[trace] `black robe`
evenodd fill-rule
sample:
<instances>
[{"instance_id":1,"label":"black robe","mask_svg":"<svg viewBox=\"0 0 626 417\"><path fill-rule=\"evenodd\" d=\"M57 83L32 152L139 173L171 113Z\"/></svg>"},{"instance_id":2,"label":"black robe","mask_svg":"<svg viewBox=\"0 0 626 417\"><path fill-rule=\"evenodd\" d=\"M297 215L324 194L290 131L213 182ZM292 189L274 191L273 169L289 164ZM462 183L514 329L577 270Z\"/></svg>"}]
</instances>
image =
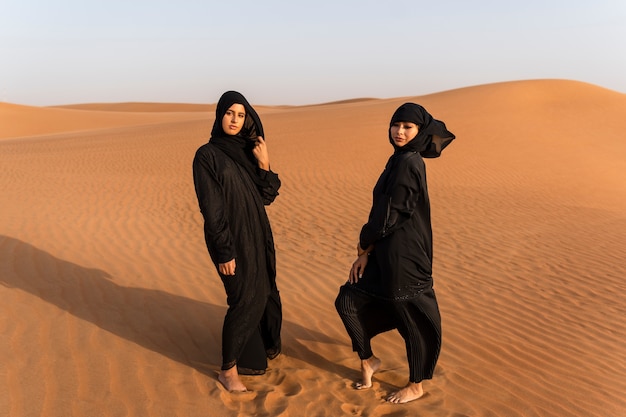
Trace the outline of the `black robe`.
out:
<instances>
[{"instance_id":1,"label":"black robe","mask_svg":"<svg viewBox=\"0 0 626 417\"><path fill-rule=\"evenodd\" d=\"M390 125L397 121L408 121L418 124L420 128L418 135L404 147L394 147L395 151L388 161L373 190L373 199L368 221L361 229L359 244L363 249L374 246L368 257L368 262L359 280L353 284L348 282L341 289L335 304L353 342L353 348L363 360L373 355L369 340L378 334L397 328L405 339L410 371L410 382L416 382L431 378L439 355L441 343L441 318L433 287L432 270L433 248L429 197L427 186L425 165L422 157L437 157L454 138L442 122L435 120L419 105L408 103L399 108L392 118Z\"/></svg>"},{"instance_id":2,"label":"black robe","mask_svg":"<svg viewBox=\"0 0 626 417\"><path fill-rule=\"evenodd\" d=\"M212 139L197 150L193 163L193 176L198 201L204 220L204 235L209 254L217 269L219 264L236 259L235 275L227 276L220 274L227 296L228 309L225 317L222 338L223 369L228 369L235 364L240 368L249 368L256 371L263 371L267 365L266 354L271 357L280 350L280 332L282 320L281 304L276 282L276 262L273 237L265 207L276 199L281 183L276 173L247 165L228 156L217 144L221 128L214 128ZM247 115L253 115L258 118L245 101ZM218 109L216 127L222 115ZM263 133L258 121L257 132ZM235 142L235 137L225 139Z\"/></svg>"},{"instance_id":3,"label":"black robe","mask_svg":"<svg viewBox=\"0 0 626 417\"><path fill-rule=\"evenodd\" d=\"M370 254L369 261L356 287L377 297L389 300L403 300L419 297L422 292L432 286L432 233L430 217L430 206L427 187L425 165L419 153L398 153L390 158L373 191L373 202L368 221L362 228L360 236L360 247L367 248L374 243L374 249Z\"/></svg>"}]
</instances>

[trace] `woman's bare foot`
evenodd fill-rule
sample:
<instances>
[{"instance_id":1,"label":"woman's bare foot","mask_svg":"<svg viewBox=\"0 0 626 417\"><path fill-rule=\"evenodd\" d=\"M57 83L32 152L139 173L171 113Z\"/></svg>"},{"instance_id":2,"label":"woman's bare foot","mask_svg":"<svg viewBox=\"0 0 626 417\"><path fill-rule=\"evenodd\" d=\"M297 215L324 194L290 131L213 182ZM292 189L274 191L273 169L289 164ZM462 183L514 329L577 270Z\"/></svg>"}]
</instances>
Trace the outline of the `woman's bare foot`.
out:
<instances>
[{"instance_id":1,"label":"woman's bare foot","mask_svg":"<svg viewBox=\"0 0 626 417\"><path fill-rule=\"evenodd\" d=\"M409 382L406 386L398 391L391 394L387 397L387 401L393 403L399 404L400 403L406 403L418 399L424 395L423 387L421 382L415 383Z\"/></svg>"},{"instance_id":2,"label":"woman's bare foot","mask_svg":"<svg viewBox=\"0 0 626 417\"><path fill-rule=\"evenodd\" d=\"M381 360L373 355L369 358L361 361L362 380L354 384L354 388L359 390L364 389L370 388L372 385L372 377L375 372L380 368L381 364Z\"/></svg>"},{"instance_id":3,"label":"woman's bare foot","mask_svg":"<svg viewBox=\"0 0 626 417\"><path fill-rule=\"evenodd\" d=\"M227 390L231 392L243 392L247 391L246 387L242 382L240 378L237 370L237 366L233 366L233 367L227 370L221 370L220 374L218 375L218 379Z\"/></svg>"}]
</instances>

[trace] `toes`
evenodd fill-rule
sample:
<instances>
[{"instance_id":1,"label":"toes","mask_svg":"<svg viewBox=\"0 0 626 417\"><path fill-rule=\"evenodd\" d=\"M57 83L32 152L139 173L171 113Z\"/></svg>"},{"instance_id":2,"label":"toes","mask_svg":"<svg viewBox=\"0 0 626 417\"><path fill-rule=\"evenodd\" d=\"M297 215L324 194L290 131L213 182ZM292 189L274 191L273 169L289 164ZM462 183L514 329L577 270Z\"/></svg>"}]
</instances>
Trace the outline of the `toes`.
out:
<instances>
[{"instance_id":1,"label":"toes","mask_svg":"<svg viewBox=\"0 0 626 417\"><path fill-rule=\"evenodd\" d=\"M396 397L395 392L387 397L386 401L392 403L399 403L399 399Z\"/></svg>"},{"instance_id":2,"label":"toes","mask_svg":"<svg viewBox=\"0 0 626 417\"><path fill-rule=\"evenodd\" d=\"M362 390L371 388L371 384L367 385L361 382L355 382L353 385L353 387L357 390Z\"/></svg>"}]
</instances>

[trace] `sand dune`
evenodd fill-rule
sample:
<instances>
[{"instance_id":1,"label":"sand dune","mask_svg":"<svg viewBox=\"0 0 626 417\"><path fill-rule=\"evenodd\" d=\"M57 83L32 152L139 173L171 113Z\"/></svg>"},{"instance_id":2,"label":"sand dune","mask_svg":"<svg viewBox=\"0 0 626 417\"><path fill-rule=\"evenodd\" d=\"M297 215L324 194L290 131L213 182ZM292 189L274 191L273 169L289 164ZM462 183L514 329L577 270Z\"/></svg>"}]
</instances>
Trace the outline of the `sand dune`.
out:
<instances>
[{"instance_id":1,"label":"sand dune","mask_svg":"<svg viewBox=\"0 0 626 417\"><path fill-rule=\"evenodd\" d=\"M197 107L193 106L194 111L182 111L180 106L172 106L170 111L156 111L156 106L148 111L147 106L135 106L136 111L130 111L121 106L115 111L111 111L112 106L103 106L101 111L92 110L90 105L63 108L59 107L37 107L17 105L8 103L0 103L0 140L9 138L46 135L71 132L85 132L97 129L108 129L120 127L157 124L178 121L204 120L207 116L208 111L198 111Z\"/></svg>"},{"instance_id":2,"label":"sand dune","mask_svg":"<svg viewBox=\"0 0 626 417\"><path fill-rule=\"evenodd\" d=\"M220 363L221 322L226 308L223 290L206 251L190 173L194 150L208 139L213 116L209 108L172 104L80 105L69 108L37 108L0 103L0 294L0 345L2 386L0 408L8 416L416 416L541 416L620 417L626 414L626 305L623 300L626 246L626 95L583 83L558 80L534 80L476 86L419 97L348 100L311 106L260 106L273 165L283 181L280 197L268 209L276 240L279 284L284 305L284 353L264 376L243 379L252 391L238 395L225 392L216 379ZM440 159L427 161L435 240L435 284L443 319L443 349L434 379L425 383L426 397L406 405L386 404L384 396L408 380L403 340L393 331L374 340L374 349L384 362L371 390L354 392L349 386L358 376L358 362L332 304L339 285L345 281L359 230L367 216L372 188L391 151L385 132L393 109L405 101L420 102L459 137Z\"/></svg>"},{"instance_id":3,"label":"sand dune","mask_svg":"<svg viewBox=\"0 0 626 417\"><path fill-rule=\"evenodd\" d=\"M53 108L100 111L131 112L202 112L206 113L215 111L215 105L207 104L168 103L127 102L129 103L90 103L70 105L54 106L50 106Z\"/></svg>"}]
</instances>

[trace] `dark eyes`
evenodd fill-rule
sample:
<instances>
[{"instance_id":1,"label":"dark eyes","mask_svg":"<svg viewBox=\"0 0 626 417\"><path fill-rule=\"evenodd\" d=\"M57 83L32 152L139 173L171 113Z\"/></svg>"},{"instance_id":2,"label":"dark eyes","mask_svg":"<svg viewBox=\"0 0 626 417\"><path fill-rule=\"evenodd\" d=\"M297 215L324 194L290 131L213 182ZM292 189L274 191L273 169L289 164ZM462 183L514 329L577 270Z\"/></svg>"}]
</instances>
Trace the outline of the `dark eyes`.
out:
<instances>
[{"instance_id":1,"label":"dark eyes","mask_svg":"<svg viewBox=\"0 0 626 417\"><path fill-rule=\"evenodd\" d=\"M239 118L245 118L245 113L238 113L236 116ZM227 110L226 113L226 115L231 116L235 113L234 112L230 110Z\"/></svg>"}]
</instances>

